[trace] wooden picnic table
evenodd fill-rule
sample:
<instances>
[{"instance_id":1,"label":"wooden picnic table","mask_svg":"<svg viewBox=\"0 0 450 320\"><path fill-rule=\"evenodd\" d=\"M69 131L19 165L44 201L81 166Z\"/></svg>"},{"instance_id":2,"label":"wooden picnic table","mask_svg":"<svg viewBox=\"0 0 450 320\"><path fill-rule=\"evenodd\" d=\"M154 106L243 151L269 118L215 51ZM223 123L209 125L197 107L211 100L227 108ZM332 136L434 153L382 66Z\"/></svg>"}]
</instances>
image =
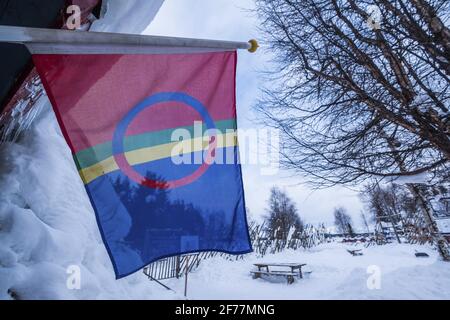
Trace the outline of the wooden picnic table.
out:
<instances>
[{"instance_id":1,"label":"wooden picnic table","mask_svg":"<svg viewBox=\"0 0 450 320\"><path fill-rule=\"evenodd\" d=\"M256 263L254 264L258 269L258 271L252 271L254 278L259 278L263 274L267 275L286 276L289 285L294 282L294 276L298 276L303 279L302 267L306 265L305 263ZM290 268L290 271L279 271L269 270L269 267L282 268Z\"/></svg>"}]
</instances>

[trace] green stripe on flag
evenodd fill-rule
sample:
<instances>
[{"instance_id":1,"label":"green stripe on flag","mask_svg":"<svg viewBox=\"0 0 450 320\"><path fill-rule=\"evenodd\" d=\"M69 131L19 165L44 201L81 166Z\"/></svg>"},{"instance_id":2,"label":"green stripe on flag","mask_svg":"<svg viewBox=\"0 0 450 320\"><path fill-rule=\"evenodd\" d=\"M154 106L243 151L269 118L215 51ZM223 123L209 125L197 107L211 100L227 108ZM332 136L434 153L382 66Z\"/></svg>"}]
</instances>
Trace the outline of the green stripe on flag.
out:
<instances>
[{"instance_id":1,"label":"green stripe on flag","mask_svg":"<svg viewBox=\"0 0 450 320\"><path fill-rule=\"evenodd\" d=\"M188 130L192 139L194 136L194 126L183 126L181 127L173 128L130 136L125 137L124 142L124 150L125 152L172 142L171 137L173 132L178 129L184 129ZM112 142L106 142L78 152L74 155L75 162L78 170L91 166L112 156ZM214 122L217 129L222 133L225 134L227 130L236 130L236 119L231 119L227 120L222 120ZM203 122L203 133L206 129L206 126Z\"/></svg>"}]
</instances>

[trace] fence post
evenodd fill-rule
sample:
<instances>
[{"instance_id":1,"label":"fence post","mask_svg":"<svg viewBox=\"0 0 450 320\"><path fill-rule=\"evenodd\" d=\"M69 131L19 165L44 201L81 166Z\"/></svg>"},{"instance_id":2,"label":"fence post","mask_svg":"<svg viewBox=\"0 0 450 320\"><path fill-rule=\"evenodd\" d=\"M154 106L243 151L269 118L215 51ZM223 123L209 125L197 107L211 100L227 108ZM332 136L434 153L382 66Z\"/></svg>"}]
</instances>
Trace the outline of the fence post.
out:
<instances>
[{"instance_id":1,"label":"fence post","mask_svg":"<svg viewBox=\"0 0 450 320\"><path fill-rule=\"evenodd\" d=\"M184 295L186 298L187 294L187 283L188 279L189 265L189 255L187 255L186 257L185 278L185 282Z\"/></svg>"},{"instance_id":2,"label":"fence post","mask_svg":"<svg viewBox=\"0 0 450 320\"><path fill-rule=\"evenodd\" d=\"M176 278L178 279L180 275L180 258L179 254L176 258Z\"/></svg>"}]
</instances>

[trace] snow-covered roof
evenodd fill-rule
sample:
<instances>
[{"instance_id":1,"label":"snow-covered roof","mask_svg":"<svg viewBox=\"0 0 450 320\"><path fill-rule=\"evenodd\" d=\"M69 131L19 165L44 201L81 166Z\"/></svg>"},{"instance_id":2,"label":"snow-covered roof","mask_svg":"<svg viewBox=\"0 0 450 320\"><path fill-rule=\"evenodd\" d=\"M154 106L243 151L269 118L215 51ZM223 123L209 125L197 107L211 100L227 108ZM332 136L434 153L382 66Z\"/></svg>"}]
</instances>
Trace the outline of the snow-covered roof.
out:
<instances>
[{"instance_id":1,"label":"snow-covered roof","mask_svg":"<svg viewBox=\"0 0 450 320\"><path fill-rule=\"evenodd\" d=\"M440 232L443 233L450 233L450 217L448 218L435 219L438 226Z\"/></svg>"}]
</instances>

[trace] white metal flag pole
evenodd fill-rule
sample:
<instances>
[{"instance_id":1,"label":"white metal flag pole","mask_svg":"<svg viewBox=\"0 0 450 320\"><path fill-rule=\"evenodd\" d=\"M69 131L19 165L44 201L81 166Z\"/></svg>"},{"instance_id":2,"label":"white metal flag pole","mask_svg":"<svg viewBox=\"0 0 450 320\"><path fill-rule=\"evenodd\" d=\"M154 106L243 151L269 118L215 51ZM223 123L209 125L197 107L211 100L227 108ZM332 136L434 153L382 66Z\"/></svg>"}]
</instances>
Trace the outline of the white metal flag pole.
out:
<instances>
[{"instance_id":1,"label":"white metal flag pole","mask_svg":"<svg viewBox=\"0 0 450 320\"><path fill-rule=\"evenodd\" d=\"M186 38L159 36L96 32L75 31L56 29L30 28L26 27L6 26L0 25L0 42L24 44L32 54L129 54L150 53L205 52L244 49L254 53L258 47L258 43L253 39L247 42L226 41L216 40Z\"/></svg>"}]
</instances>

